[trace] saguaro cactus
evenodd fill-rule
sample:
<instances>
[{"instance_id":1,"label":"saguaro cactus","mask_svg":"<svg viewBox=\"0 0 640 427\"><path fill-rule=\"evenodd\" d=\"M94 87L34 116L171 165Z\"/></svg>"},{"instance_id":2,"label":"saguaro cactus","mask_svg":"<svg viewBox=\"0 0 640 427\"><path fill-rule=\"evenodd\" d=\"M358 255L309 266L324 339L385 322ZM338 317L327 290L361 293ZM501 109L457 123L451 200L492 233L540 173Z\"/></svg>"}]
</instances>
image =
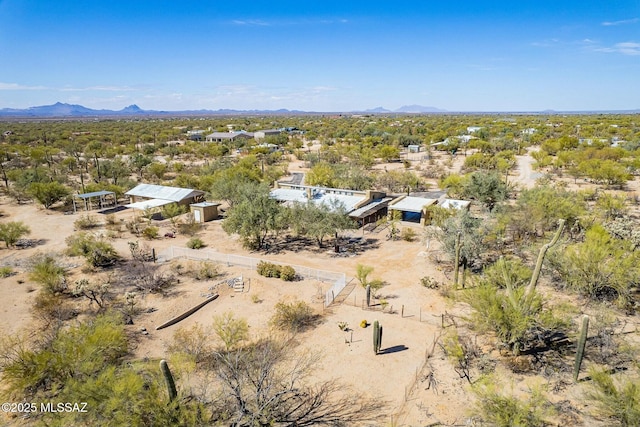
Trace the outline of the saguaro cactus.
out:
<instances>
[{"instance_id":1,"label":"saguaro cactus","mask_svg":"<svg viewBox=\"0 0 640 427\"><path fill-rule=\"evenodd\" d=\"M367 285L366 288L366 301L367 307L370 307L371 295L371 289L370 285Z\"/></svg>"},{"instance_id":2,"label":"saguaro cactus","mask_svg":"<svg viewBox=\"0 0 640 427\"><path fill-rule=\"evenodd\" d=\"M460 263L461 241L461 237L462 233L458 231L456 238L455 250L454 273L454 279L453 281L454 289L457 288L458 282Z\"/></svg>"},{"instance_id":3,"label":"saguaro cactus","mask_svg":"<svg viewBox=\"0 0 640 427\"><path fill-rule=\"evenodd\" d=\"M558 228L552 240L546 244L542 246L540 250L536 265L533 273L531 279L530 283L527 288L525 295L528 296L533 292L536 287L540 274L543 261L547 251L558 242L559 238L562 233L565 223L565 219L560 219L559 222Z\"/></svg>"},{"instance_id":4,"label":"saguaro cactus","mask_svg":"<svg viewBox=\"0 0 640 427\"><path fill-rule=\"evenodd\" d=\"M374 353L377 354L379 353L381 347L382 335L382 330L383 330L382 326L380 326L378 321L376 320L373 325L373 339Z\"/></svg>"},{"instance_id":5,"label":"saguaro cactus","mask_svg":"<svg viewBox=\"0 0 640 427\"><path fill-rule=\"evenodd\" d=\"M160 368L165 379L168 391L170 402L177 398L177 391L173 377L166 361L164 359L160 361Z\"/></svg>"},{"instance_id":6,"label":"saguaro cactus","mask_svg":"<svg viewBox=\"0 0 640 427\"><path fill-rule=\"evenodd\" d=\"M574 381L578 380L579 373L583 359L585 350L589 324L589 316L585 315L582 319L582 323L581 330L578 342L575 362L574 369Z\"/></svg>"}]
</instances>

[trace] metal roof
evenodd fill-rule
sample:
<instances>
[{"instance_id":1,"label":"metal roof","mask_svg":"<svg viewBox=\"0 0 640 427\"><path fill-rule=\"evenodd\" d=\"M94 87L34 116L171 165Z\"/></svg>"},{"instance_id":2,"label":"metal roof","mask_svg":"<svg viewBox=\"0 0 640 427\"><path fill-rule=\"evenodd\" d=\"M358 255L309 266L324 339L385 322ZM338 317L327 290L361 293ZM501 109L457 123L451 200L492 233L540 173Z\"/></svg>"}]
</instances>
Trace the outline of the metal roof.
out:
<instances>
[{"instance_id":1,"label":"metal roof","mask_svg":"<svg viewBox=\"0 0 640 427\"><path fill-rule=\"evenodd\" d=\"M75 195L75 197L77 197L85 200L90 198L103 196L115 194L115 193L111 191L110 191L103 190L99 191L87 193Z\"/></svg>"},{"instance_id":2,"label":"metal roof","mask_svg":"<svg viewBox=\"0 0 640 427\"><path fill-rule=\"evenodd\" d=\"M445 199L441 204L440 202L440 206L444 208L456 209L460 209L465 208L469 206L471 202L469 201L450 199Z\"/></svg>"},{"instance_id":3,"label":"metal roof","mask_svg":"<svg viewBox=\"0 0 640 427\"><path fill-rule=\"evenodd\" d=\"M125 205L125 207L140 210L146 210L152 208L158 207L169 204L174 202L169 200L153 199L149 199L151 200L146 200Z\"/></svg>"},{"instance_id":4,"label":"metal roof","mask_svg":"<svg viewBox=\"0 0 640 427\"><path fill-rule=\"evenodd\" d=\"M349 216L355 218L363 218L368 216L387 206L389 201L393 199L390 197L385 197L387 198L377 199L349 213Z\"/></svg>"},{"instance_id":5,"label":"metal roof","mask_svg":"<svg viewBox=\"0 0 640 427\"><path fill-rule=\"evenodd\" d=\"M426 206L432 205L438 201L435 199L407 196L402 199L396 203L388 206L389 209L418 213L422 212L423 208Z\"/></svg>"},{"instance_id":6,"label":"metal roof","mask_svg":"<svg viewBox=\"0 0 640 427\"><path fill-rule=\"evenodd\" d=\"M311 199L312 202L318 204L324 204L329 207L336 205L344 205L346 212L352 212L357 204L363 201L366 197L359 195L352 195L336 194L329 192L325 192L318 188L314 193ZM306 190L302 189L290 189L278 188L270 191L270 196L278 201L287 202L307 203L308 201Z\"/></svg>"},{"instance_id":7,"label":"metal roof","mask_svg":"<svg viewBox=\"0 0 640 427\"><path fill-rule=\"evenodd\" d=\"M125 195L142 197L150 199L157 199L166 200L174 202L179 202L183 200L205 194L200 190L182 188L165 186L150 184L140 184L124 194L127 194Z\"/></svg>"}]
</instances>

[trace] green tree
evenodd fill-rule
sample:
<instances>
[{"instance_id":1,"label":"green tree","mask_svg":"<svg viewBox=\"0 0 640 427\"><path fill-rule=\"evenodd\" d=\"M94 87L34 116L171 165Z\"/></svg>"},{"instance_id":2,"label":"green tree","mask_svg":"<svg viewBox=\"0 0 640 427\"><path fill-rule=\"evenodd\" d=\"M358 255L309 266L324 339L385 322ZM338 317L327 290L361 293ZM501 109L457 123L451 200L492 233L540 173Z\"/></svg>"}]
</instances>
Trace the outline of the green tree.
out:
<instances>
[{"instance_id":1,"label":"green tree","mask_svg":"<svg viewBox=\"0 0 640 427\"><path fill-rule=\"evenodd\" d=\"M281 205L269 196L269 188L263 185L254 185L245 187L246 193L239 200L229 211L227 217L223 223L222 227L228 234L235 233L241 237L245 246L252 249L263 249L269 233L284 229L286 225L285 211Z\"/></svg>"},{"instance_id":2,"label":"green tree","mask_svg":"<svg viewBox=\"0 0 640 427\"><path fill-rule=\"evenodd\" d=\"M318 186L331 187L335 187L336 185L335 181L336 177L336 173L332 167L329 163L321 162L312 167L310 171L306 174L306 181L309 185Z\"/></svg>"},{"instance_id":3,"label":"green tree","mask_svg":"<svg viewBox=\"0 0 640 427\"><path fill-rule=\"evenodd\" d=\"M56 203L62 200L70 195L70 190L62 184L56 181L45 183L35 182L29 185L28 191L30 195L43 205L47 210Z\"/></svg>"},{"instance_id":4,"label":"green tree","mask_svg":"<svg viewBox=\"0 0 640 427\"><path fill-rule=\"evenodd\" d=\"M20 221L11 221L13 222L4 223L0 224L0 240L4 241L7 248L11 247L22 237L29 234L31 231L29 227Z\"/></svg>"},{"instance_id":5,"label":"green tree","mask_svg":"<svg viewBox=\"0 0 640 427\"><path fill-rule=\"evenodd\" d=\"M496 204L503 201L507 198L508 194L507 186L502 180L499 174L492 172L486 172L478 171L471 174L464 184L463 189L463 196L476 200L483 204L489 211L493 210Z\"/></svg>"}]
</instances>

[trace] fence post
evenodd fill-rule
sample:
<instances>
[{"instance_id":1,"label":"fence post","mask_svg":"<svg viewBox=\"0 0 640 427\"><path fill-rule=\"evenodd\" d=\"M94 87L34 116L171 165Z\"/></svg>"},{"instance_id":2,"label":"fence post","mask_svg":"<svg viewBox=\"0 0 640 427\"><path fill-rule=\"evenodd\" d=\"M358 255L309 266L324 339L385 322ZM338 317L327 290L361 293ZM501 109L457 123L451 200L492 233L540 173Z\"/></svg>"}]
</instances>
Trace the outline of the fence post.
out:
<instances>
[{"instance_id":1,"label":"fence post","mask_svg":"<svg viewBox=\"0 0 640 427\"><path fill-rule=\"evenodd\" d=\"M405 317L404 316L404 305L403 303L401 310L401 318Z\"/></svg>"}]
</instances>

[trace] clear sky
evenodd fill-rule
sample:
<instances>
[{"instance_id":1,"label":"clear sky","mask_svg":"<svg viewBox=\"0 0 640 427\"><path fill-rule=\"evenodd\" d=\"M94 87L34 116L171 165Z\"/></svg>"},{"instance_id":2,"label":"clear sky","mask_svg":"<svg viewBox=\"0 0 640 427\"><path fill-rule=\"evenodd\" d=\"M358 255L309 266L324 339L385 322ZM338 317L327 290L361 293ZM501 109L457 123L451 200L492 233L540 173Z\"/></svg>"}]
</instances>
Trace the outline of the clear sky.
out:
<instances>
[{"instance_id":1,"label":"clear sky","mask_svg":"<svg viewBox=\"0 0 640 427\"><path fill-rule=\"evenodd\" d=\"M214 109L297 109L311 111L354 111L381 106L392 110L410 103L456 111L510 111L640 109L640 0L538 0L488 1L424 0L256 1L236 0L0 0L0 107L23 108L60 102L81 104L91 108L120 109L130 104L157 110Z\"/></svg>"}]
</instances>

